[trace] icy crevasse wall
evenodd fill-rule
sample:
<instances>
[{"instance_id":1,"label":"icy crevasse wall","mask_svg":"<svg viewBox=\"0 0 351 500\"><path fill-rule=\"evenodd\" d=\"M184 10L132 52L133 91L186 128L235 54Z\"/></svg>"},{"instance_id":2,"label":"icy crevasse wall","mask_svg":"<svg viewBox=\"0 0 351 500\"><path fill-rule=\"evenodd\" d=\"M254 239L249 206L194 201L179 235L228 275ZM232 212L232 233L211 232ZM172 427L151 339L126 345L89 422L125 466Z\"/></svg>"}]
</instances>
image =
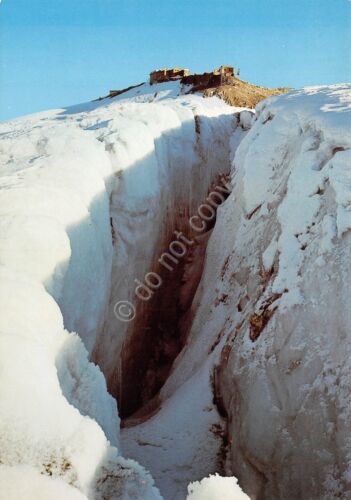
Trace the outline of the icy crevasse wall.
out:
<instances>
[{"instance_id":1,"label":"icy crevasse wall","mask_svg":"<svg viewBox=\"0 0 351 500\"><path fill-rule=\"evenodd\" d=\"M130 105L128 120L121 133L118 121L109 124L109 133L103 132L100 139L104 141L113 161L119 168L119 178L111 197L111 221L115 238L110 301L102 334L98 339L93 357L103 369L113 394L118 396L122 373L119 368L119 361L122 344L126 337L130 338L142 328L145 314L135 296L136 279L143 282L146 275L171 241L175 239L174 230L182 231L184 226L189 225L189 219L207 195L211 182L215 181L219 174L228 173L230 168L230 150L229 143L238 121L233 115L234 110L219 101L215 103L196 97L166 102L168 106L146 105ZM119 321L115 314L114 306L125 299L136 305L137 316L132 323ZM235 136L239 139L244 130L238 126Z\"/></svg>"},{"instance_id":2,"label":"icy crevasse wall","mask_svg":"<svg viewBox=\"0 0 351 500\"><path fill-rule=\"evenodd\" d=\"M239 479L241 485L252 498L309 498L313 499L350 498L351 480L350 445L351 403L349 386L351 345L350 328L351 232L350 193L351 167L351 84L309 88L265 101L257 108L258 120L237 149L232 172L233 192L219 211L216 225L208 246L206 266L197 296L197 309L187 349L178 360L172 376L179 383L189 378L206 359L209 347L214 344L219 333L226 338L215 380L217 399L228 414L228 435L230 446L230 469Z\"/></svg>"},{"instance_id":3,"label":"icy crevasse wall","mask_svg":"<svg viewBox=\"0 0 351 500\"><path fill-rule=\"evenodd\" d=\"M38 481L35 471L63 480L89 497L99 498L105 496L159 498L150 477L136 463L122 459L118 454L118 418L115 400L108 394L104 377L98 367L89 362L88 358L105 321L114 266L110 219L110 201L114 223L120 205L121 241L128 241L128 209L131 221L141 211L149 211L150 246L157 231L154 227L163 219L159 210L167 206L170 211L173 198L163 206L160 201L171 191L173 171L180 162L185 171L196 156L194 149L195 132L193 108L200 105L200 99L191 98L183 104L115 104L85 111L48 112L1 124L0 218L1 372L0 445L2 466L18 467L27 464L26 477ZM206 113L216 119L231 114L233 110L213 100ZM144 242L142 254L146 267L150 249ZM202 187L214 173L202 173ZM230 129L235 122L231 117L225 121ZM143 212L138 223L145 228Z\"/></svg>"},{"instance_id":4,"label":"icy crevasse wall","mask_svg":"<svg viewBox=\"0 0 351 500\"><path fill-rule=\"evenodd\" d=\"M111 172L111 164L103 146L75 125L63 122L53 113L23 119L1 125L0 232L0 285L1 307L0 321L1 365L0 450L2 467L9 466L15 470L2 474L1 492L6 495L9 478L22 476L28 485L41 484L39 493L45 498L53 491L47 482L39 480L37 472L69 483L65 498L76 498L74 487L89 497L99 498L129 491L158 498L150 477L136 464L123 460L118 454L118 416L115 400L107 393L105 380L100 370L88 361L88 353L78 335L64 330L64 318L58 304L64 303L67 290L71 295L71 316L79 327L85 326L89 340L103 316L111 264L112 249L109 222L108 192L104 181ZM67 286L72 281L72 275L81 280L73 291ZM19 495L23 484L17 478ZM109 475L114 479L106 482ZM26 469L17 469L26 464Z\"/></svg>"}]
</instances>

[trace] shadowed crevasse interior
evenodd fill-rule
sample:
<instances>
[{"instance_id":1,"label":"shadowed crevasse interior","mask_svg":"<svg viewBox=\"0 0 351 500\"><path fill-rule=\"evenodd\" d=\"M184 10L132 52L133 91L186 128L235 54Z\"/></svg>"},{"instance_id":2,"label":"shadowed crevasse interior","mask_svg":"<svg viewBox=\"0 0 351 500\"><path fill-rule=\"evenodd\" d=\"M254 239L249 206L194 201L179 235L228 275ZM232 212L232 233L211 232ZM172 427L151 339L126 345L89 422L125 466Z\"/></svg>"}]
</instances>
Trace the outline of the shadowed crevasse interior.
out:
<instances>
[{"instance_id":1,"label":"shadowed crevasse interior","mask_svg":"<svg viewBox=\"0 0 351 500\"><path fill-rule=\"evenodd\" d=\"M114 378L119 383L111 388L118 401L120 415L124 419L134 414L134 417L142 416L156 409L158 404L157 394L167 379L175 359L185 345L192 319L191 305L202 275L208 239L215 223L215 211L210 221L203 221L201 233L193 231L189 222L192 216L188 207L179 207L177 217L171 217L175 224L157 246L151 272L158 276L160 286L152 291L151 299L143 287L139 287L139 295L145 296L146 300L138 299L136 305L136 317L123 344L119 363ZM174 241L182 241L183 251L179 245L179 257L170 252L170 247ZM223 200L230 194L222 190ZM214 185L221 185L218 177ZM182 234L178 239L175 234Z\"/></svg>"},{"instance_id":2,"label":"shadowed crevasse interior","mask_svg":"<svg viewBox=\"0 0 351 500\"><path fill-rule=\"evenodd\" d=\"M112 240L114 245L114 261L111 274L111 293L104 326L97 340L92 358L100 366L106 377L109 391L117 400L119 413L122 419L158 408L157 394L169 376L174 361L185 345L192 319L191 303L201 278L208 239L215 222L217 206L223 202L229 194L229 177L233 134L238 130L238 143L244 130L239 127L239 112L211 117L193 114L194 149L196 161L184 152L179 164L179 153L183 148L184 137L177 130L155 140L155 154L164 153L165 143L170 155L175 151L175 158L168 158L168 185L158 201L151 199L131 212L128 200L121 202L123 194L123 173L119 178L120 190L112 194L110 207ZM146 273L156 273L161 283L148 300L142 300L135 295L136 279L143 283ZM121 322L112 314L116 299L127 298L135 306L136 316L130 323ZM138 237L137 241L127 248L126 259L121 265L121 224ZM184 244L186 251L183 255L172 259L166 258L166 264L159 261L163 254L169 253L172 242L181 240L191 242ZM199 207L207 202L208 195L217 190L221 194L209 203L211 210L201 218L198 214ZM192 228L190 220L195 214L202 230ZM138 169L136 164L126 174L138 178ZM189 123L185 123L186 130L189 134ZM144 160L139 160L142 169Z\"/></svg>"}]
</instances>

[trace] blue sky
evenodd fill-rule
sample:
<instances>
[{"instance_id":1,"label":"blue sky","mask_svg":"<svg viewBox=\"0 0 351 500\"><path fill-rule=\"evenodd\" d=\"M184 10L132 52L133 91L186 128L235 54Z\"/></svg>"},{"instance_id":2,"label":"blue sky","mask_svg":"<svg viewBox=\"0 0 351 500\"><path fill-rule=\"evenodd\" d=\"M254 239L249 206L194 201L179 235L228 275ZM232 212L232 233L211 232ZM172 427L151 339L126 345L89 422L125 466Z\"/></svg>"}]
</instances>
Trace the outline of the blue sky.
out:
<instances>
[{"instance_id":1,"label":"blue sky","mask_svg":"<svg viewBox=\"0 0 351 500\"><path fill-rule=\"evenodd\" d=\"M121 88L144 81L153 68L179 66L190 68L194 72L205 72L225 63L240 67L242 79L261 85L299 87L305 85L351 81L351 2L346 0L1 0L0 9L0 120L42 110L87 101L107 93L110 89Z\"/></svg>"}]
</instances>

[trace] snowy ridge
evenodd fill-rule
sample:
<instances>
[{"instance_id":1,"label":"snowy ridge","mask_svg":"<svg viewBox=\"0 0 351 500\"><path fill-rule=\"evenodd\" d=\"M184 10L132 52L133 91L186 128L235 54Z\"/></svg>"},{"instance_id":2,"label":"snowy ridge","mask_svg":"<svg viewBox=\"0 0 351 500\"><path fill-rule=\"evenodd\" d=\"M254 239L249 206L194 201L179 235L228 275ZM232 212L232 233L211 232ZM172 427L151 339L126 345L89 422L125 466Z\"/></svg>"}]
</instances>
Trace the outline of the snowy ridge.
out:
<instances>
[{"instance_id":1,"label":"snowy ridge","mask_svg":"<svg viewBox=\"0 0 351 500\"><path fill-rule=\"evenodd\" d=\"M146 82L123 92L117 96L100 98L96 100L89 102L68 107L70 112L77 113L95 110L101 107L110 106L111 103L152 103L165 100L169 102L170 99L176 99L182 96L188 101L187 95L191 88L191 87L181 84L180 81L169 81L169 82L150 84Z\"/></svg>"}]
</instances>

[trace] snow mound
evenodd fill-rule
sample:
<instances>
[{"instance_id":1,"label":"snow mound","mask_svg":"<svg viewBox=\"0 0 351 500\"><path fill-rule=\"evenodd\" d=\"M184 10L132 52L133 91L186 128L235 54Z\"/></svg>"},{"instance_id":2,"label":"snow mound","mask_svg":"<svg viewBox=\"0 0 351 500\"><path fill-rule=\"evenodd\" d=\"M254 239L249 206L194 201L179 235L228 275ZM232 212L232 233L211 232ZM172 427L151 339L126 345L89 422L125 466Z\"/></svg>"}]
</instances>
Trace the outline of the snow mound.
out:
<instances>
[{"instance_id":1,"label":"snow mound","mask_svg":"<svg viewBox=\"0 0 351 500\"><path fill-rule=\"evenodd\" d=\"M188 487L188 493L187 500L249 500L249 498L241 489L237 483L237 479L234 477L222 477L216 474L196 482L191 483Z\"/></svg>"},{"instance_id":2,"label":"snow mound","mask_svg":"<svg viewBox=\"0 0 351 500\"><path fill-rule=\"evenodd\" d=\"M1 486L0 493L0 500L87 500L87 497L78 490L69 485L61 479L52 479L47 476L42 475L34 469L25 465L14 467L0 466L0 482Z\"/></svg>"}]
</instances>

